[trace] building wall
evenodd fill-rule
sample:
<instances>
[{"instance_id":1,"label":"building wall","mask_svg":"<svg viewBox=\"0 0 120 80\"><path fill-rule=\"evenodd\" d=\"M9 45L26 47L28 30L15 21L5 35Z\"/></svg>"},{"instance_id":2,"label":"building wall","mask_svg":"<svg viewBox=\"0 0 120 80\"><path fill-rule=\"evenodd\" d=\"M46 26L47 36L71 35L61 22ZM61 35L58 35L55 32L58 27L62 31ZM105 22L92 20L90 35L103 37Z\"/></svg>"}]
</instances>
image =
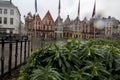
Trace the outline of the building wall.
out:
<instances>
[{"instance_id":1,"label":"building wall","mask_svg":"<svg viewBox=\"0 0 120 80\"><path fill-rule=\"evenodd\" d=\"M43 25L43 27L41 31L43 39L47 40L50 39L54 39L55 37L55 23L49 11L48 11L44 17L42 21Z\"/></svg>"},{"instance_id":2,"label":"building wall","mask_svg":"<svg viewBox=\"0 0 120 80\"><path fill-rule=\"evenodd\" d=\"M21 35L25 35L25 27L24 23L21 22L20 33Z\"/></svg>"},{"instance_id":3,"label":"building wall","mask_svg":"<svg viewBox=\"0 0 120 80\"><path fill-rule=\"evenodd\" d=\"M29 13L25 16L25 34L29 36L34 36L34 26L33 23L34 25L34 20L32 15L33 14Z\"/></svg>"},{"instance_id":4,"label":"building wall","mask_svg":"<svg viewBox=\"0 0 120 80\"><path fill-rule=\"evenodd\" d=\"M11 28L9 29L13 28L13 30L14 28L13 33L17 33L18 35L19 31L20 23L20 18L21 16L17 8L15 7L0 7L1 10L2 8L2 14L0 14L0 17L2 17L2 23L0 25L1 28ZM4 24L4 17L8 18L7 19L7 24ZM13 18L13 24L10 24L10 18ZM10 10L13 10L14 12L14 14L12 15L10 14ZM4 9L7 9L7 14L4 14Z\"/></svg>"},{"instance_id":5,"label":"building wall","mask_svg":"<svg viewBox=\"0 0 120 80\"><path fill-rule=\"evenodd\" d=\"M58 17L55 23L55 38L58 39L62 39L63 37L63 20L59 17Z\"/></svg>"},{"instance_id":6,"label":"building wall","mask_svg":"<svg viewBox=\"0 0 120 80\"><path fill-rule=\"evenodd\" d=\"M34 20L33 25L35 33L35 36L40 37L42 36L41 31L41 29L43 25L40 17L39 14L37 14L35 19Z\"/></svg>"}]
</instances>

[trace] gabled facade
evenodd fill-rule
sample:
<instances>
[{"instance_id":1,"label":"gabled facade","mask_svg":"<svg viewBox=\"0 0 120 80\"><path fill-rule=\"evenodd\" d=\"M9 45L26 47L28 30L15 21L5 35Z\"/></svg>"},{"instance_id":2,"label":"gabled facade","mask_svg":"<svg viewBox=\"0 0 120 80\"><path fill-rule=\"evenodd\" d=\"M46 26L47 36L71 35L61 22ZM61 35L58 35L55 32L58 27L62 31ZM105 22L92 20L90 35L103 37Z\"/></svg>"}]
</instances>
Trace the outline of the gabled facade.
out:
<instances>
[{"instance_id":1,"label":"gabled facade","mask_svg":"<svg viewBox=\"0 0 120 80\"><path fill-rule=\"evenodd\" d=\"M70 27L71 19L70 21L69 14L63 24L63 37L66 38L71 37L72 34L70 30L71 30Z\"/></svg>"},{"instance_id":2,"label":"gabled facade","mask_svg":"<svg viewBox=\"0 0 120 80\"><path fill-rule=\"evenodd\" d=\"M42 34L41 31L43 25L40 17L39 14L37 14L34 19L34 25L33 23L34 27L35 32L34 30L35 33L36 38L37 37L41 37Z\"/></svg>"},{"instance_id":3,"label":"gabled facade","mask_svg":"<svg viewBox=\"0 0 120 80\"><path fill-rule=\"evenodd\" d=\"M62 39L63 37L63 20L60 15L60 9L61 7L60 0L59 0L58 11L58 16L55 22L55 39Z\"/></svg>"},{"instance_id":4,"label":"gabled facade","mask_svg":"<svg viewBox=\"0 0 120 80\"><path fill-rule=\"evenodd\" d=\"M33 20L34 22L34 18L31 13L30 11L27 15L26 17L25 15L25 27L26 35L30 36L34 36L34 26L33 28L34 25Z\"/></svg>"},{"instance_id":5,"label":"gabled facade","mask_svg":"<svg viewBox=\"0 0 120 80\"><path fill-rule=\"evenodd\" d=\"M33 15L29 12L25 18L25 25L26 35L31 36L40 37L41 35L41 31L40 31L42 27L42 22L40 17L38 13L35 17L35 15L31 16Z\"/></svg>"},{"instance_id":6,"label":"gabled facade","mask_svg":"<svg viewBox=\"0 0 120 80\"><path fill-rule=\"evenodd\" d=\"M82 38L87 39L90 37L90 33L89 35L90 31L90 23L87 19L86 16L82 22L83 25L81 29L82 33Z\"/></svg>"},{"instance_id":7,"label":"gabled facade","mask_svg":"<svg viewBox=\"0 0 120 80\"><path fill-rule=\"evenodd\" d=\"M42 38L46 40L53 39L55 38L55 34L54 36L55 30L55 23L49 11L48 11L44 17L42 21L43 24L41 32L42 34L41 33Z\"/></svg>"},{"instance_id":8,"label":"gabled facade","mask_svg":"<svg viewBox=\"0 0 120 80\"><path fill-rule=\"evenodd\" d=\"M58 16L55 22L55 39L62 39L63 37L63 19L59 16Z\"/></svg>"},{"instance_id":9,"label":"gabled facade","mask_svg":"<svg viewBox=\"0 0 120 80\"><path fill-rule=\"evenodd\" d=\"M83 32L81 30L82 24L79 18L80 17L75 17L77 18L73 21L72 21L71 25L72 27L71 31L72 29L72 37L75 38L81 38L82 36L81 32Z\"/></svg>"}]
</instances>

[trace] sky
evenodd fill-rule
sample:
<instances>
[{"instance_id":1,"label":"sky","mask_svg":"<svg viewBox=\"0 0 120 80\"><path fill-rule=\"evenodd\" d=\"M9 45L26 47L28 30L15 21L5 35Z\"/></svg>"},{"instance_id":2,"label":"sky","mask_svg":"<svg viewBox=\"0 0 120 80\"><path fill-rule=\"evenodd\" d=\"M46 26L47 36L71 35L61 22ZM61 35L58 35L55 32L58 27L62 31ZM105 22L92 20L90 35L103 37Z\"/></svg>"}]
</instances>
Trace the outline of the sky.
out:
<instances>
[{"instance_id":1,"label":"sky","mask_svg":"<svg viewBox=\"0 0 120 80\"><path fill-rule=\"evenodd\" d=\"M96 0L96 15L100 14L101 15L104 17L106 17L110 16L115 17L115 18L120 20L120 8L119 10L120 6L120 0ZM37 0L37 8L39 9L37 9L39 14L42 20L43 18L47 12L49 10L54 20L56 20L56 19L58 15L58 4L59 0ZM61 12L60 14L64 21L66 19L67 15L69 15L71 20L73 20L77 17L78 5L79 0L61 0ZM35 13L35 0L12 0L13 4L18 7L19 11L20 9L21 17L21 18L24 23L24 18L23 16L30 12L33 14ZM88 18L86 19L90 19L93 11L94 3L95 0L80 0L80 20L83 20L85 16L86 17Z\"/></svg>"}]
</instances>

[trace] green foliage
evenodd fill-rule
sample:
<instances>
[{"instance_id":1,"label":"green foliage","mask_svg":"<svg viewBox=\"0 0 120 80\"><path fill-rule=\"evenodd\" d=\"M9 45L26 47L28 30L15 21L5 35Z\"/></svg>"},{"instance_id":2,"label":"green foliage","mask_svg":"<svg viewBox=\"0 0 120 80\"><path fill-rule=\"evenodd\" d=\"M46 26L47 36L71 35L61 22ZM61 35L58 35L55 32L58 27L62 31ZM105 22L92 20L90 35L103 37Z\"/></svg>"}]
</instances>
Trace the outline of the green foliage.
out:
<instances>
[{"instance_id":1,"label":"green foliage","mask_svg":"<svg viewBox=\"0 0 120 80\"><path fill-rule=\"evenodd\" d=\"M31 57L29 58L28 63L24 69L20 71L22 71L20 76L20 80L120 80L120 76L119 78L120 72L120 42L99 39L97 40L79 41L75 39L68 39L66 43L61 45L62 44L59 44L47 45L36 51L32 53Z\"/></svg>"}]
</instances>

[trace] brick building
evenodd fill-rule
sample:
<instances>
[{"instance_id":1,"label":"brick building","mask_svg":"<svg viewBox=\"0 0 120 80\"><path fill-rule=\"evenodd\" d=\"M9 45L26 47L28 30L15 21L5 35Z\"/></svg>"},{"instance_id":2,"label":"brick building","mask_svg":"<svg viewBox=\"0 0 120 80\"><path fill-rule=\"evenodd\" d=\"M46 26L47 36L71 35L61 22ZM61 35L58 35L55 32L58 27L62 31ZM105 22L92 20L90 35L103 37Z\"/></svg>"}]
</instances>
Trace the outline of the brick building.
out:
<instances>
[{"instance_id":1,"label":"brick building","mask_svg":"<svg viewBox=\"0 0 120 80\"><path fill-rule=\"evenodd\" d=\"M49 39L54 39L55 37L55 23L49 11L48 11L44 17L42 21L43 25L41 29L41 34L42 38L46 40Z\"/></svg>"}]
</instances>

